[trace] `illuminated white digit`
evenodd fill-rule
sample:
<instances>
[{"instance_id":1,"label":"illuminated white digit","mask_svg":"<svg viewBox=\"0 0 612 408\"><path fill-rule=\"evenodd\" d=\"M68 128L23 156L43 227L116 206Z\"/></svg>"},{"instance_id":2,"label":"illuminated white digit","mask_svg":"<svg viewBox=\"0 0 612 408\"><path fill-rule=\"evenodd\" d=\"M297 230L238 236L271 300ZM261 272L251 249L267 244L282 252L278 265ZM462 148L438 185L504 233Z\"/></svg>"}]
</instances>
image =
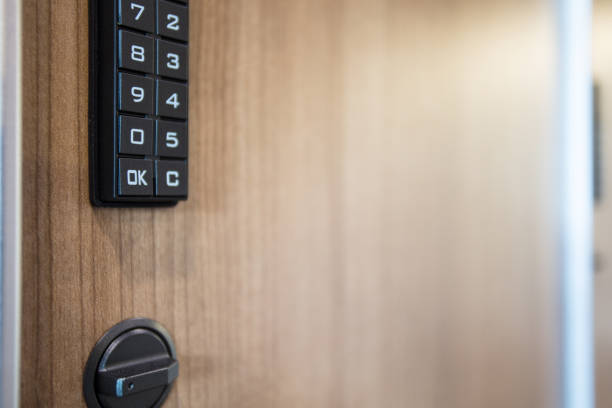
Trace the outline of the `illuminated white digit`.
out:
<instances>
[{"instance_id":1,"label":"illuminated white digit","mask_svg":"<svg viewBox=\"0 0 612 408\"><path fill-rule=\"evenodd\" d=\"M131 144L138 145L143 145L144 143L144 135L145 133L143 129L131 129L130 142Z\"/></svg>"},{"instance_id":2,"label":"illuminated white digit","mask_svg":"<svg viewBox=\"0 0 612 408\"><path fill-rule=\"evenodd\" d=\"M145 7L139 4L133 3L131 3L131 8L132 10L137 9L137 16L136 14L135 20L139 20L141 17L145 9Z\"/></svg>"},{"instance_id":3,"label":"illuminated white digit","mask_svg":"<svg viewBox=\"0 0 612 408\"><path fill-rule=\"evenodd\" d=\"M177 93L174 93L167 99L166 104L171 106L175 109L177 109L180 105L179 100L178 102L178 97Z\"/></svg>"},{"instance_id":4,"label":"illuminated white digit","mask_svg":"<svg viewBox=\"0 0 612 408\"><path fill-rule=\"evenodd\" d=\"M143 88L139 87L132 87L131 90L131 94L135 103L139 103L143 101L144 100L145 92Z\"/></svg>"},{"instance_id":5,"label":"illuminated white digit","mask_svg":"<svg viewBox=\"0 0 612 408\"><path fill-rule=\"evenodd\" d=\"M145 48L137 45L132 45L131 50L131 59L137 62L145 62Z\"/></svg>"},{"instance_id":6,"label":"illuminated white digit","mask_svg":"<svg viewBox=\"0 0 612 408\"><path fill-rule=\"evenodd\" d=\"M166 146L169 148L177 148L179 145L178 135L177 132L167 132L166 135Z\"/></svg>"},{"instance_id":7,"label":"illuminated white digit","mask_svg":"<svg viewBox=\"0 0 612 408\"><path fill-rule=\"evenodd\" d=\"M172 53L168 53L167 56L168 60L167 67L174 70L178 70L180 67L180 60L179 55Z\"/></svg>"},{"instance_id":8,"label":"illuminated white digit","mask_svg":"<svg viewBox=\"0 0 612 408\"><path fill-rule=\"evenodd\" d=\"M173 14L167 14L167 18L170 22L167 24L167 28L174 31L178 31L180 30L179 21L180 21L179 17Z\"/></svg>"}]
</instances>

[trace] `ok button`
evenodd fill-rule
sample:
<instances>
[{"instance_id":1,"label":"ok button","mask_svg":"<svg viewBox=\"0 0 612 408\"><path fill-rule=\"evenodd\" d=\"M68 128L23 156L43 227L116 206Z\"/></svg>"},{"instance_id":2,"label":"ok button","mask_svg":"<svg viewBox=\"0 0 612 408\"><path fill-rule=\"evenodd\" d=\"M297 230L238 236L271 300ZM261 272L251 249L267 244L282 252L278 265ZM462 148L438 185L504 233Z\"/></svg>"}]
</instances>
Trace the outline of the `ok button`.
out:
<instances>
[{"instance_id":1,"label":"ok button","mask_svg":"<svg viewBox=\"0 0 612 408\"><path fill-rule=\"evenodd\" d=\"M149 160L129 159L119 159L119 176L120 180L119 185L119 196L153 196L153 161Z\"/></svg>"}]
</instances>

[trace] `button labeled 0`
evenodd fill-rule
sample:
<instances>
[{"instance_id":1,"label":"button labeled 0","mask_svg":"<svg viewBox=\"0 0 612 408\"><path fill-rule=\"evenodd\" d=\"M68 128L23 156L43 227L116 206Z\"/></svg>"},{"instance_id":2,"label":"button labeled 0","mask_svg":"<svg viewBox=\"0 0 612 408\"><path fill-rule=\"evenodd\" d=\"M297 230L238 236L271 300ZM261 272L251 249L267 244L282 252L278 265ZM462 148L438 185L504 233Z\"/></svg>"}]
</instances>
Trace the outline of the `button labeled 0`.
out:
<instances>
[{"instance_id":1,"label":"button labeled 0","mask_svg":"<svg viewBox=\"0 0 612 408\"><path fill-rule=\"evenodd\" d=\"M128 116L120 116L120 130L119 135L120 139L119 144L119 153L123 154L144 155L153 155L154 125L154 120Z\"/></svg>"}]
</instances>

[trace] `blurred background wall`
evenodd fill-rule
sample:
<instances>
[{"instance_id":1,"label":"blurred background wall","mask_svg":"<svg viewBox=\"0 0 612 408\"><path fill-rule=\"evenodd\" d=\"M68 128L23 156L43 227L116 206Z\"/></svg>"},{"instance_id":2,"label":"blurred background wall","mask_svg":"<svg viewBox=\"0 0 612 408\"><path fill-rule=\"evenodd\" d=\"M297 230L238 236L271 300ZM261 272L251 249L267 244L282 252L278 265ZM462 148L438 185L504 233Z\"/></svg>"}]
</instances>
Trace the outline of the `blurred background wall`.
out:
<instances>
[{"instance_id":1,"label":"blurred background wall","mask_svg":"<svg viewBox=\"0 0 612 408\"><path fill-rule=\"evenodd\" d=\"M612 0L594 0L593 43L594 78L598 95L598 109L599 147L598 151L600 180L599 185L600 194L595 209L595 264L596 268L595 285L595 350L597 397L597 407L603 408L612 406L612 215Z\"/></svg>"}]
</instances>

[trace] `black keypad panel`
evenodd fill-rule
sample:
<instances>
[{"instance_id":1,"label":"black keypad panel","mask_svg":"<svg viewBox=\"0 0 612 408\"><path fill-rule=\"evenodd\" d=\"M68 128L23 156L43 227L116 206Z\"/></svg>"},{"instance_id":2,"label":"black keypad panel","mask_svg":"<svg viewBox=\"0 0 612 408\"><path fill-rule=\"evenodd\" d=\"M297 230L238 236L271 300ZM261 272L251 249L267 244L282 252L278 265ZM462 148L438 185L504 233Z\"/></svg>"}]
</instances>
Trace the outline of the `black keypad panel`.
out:
<instances>
[{"instance_id":1,"label":"black keypad panel","mask_svg":"<svg viewBox=\"0 0 612 408\"><path fill-rule=\"evenodd\" d=\"M187 0L90 0L91 27L90 78L90 179L92 204L99 206L167 206L188 198L188 182L189 42L189 16Z\"/></svg>"}]
</instances>

